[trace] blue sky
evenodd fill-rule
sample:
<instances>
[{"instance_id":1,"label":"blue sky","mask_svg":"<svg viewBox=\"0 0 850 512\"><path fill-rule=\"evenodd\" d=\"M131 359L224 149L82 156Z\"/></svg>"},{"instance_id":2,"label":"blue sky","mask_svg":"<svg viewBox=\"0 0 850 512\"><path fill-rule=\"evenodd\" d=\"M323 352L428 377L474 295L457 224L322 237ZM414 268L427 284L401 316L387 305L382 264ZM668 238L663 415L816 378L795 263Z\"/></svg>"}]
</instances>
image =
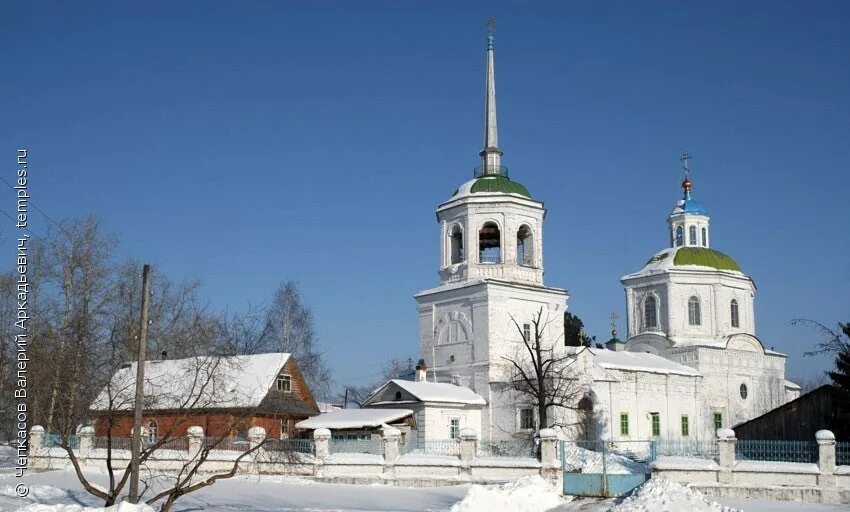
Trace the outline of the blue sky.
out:
<instances>
[{"instance_id":1,"label":"blue sky","mask_svg":"<svg viewBox=\"0 0 850 512\"><path fill-rule=\"evenodd\" d=\"M496 64L500 140L511 175L547 204L544 255L547 284L570 290L569 308L583 318L590 333L606 338L612 309L624 317L624 294L617 278L636 269L667 242L665 218L680 194L679 154L691 152L695 195L712 214L712 246L733 256L757 283L757 333L766 344L789 354L789 376L814 375L832 363L824 359L803 359L801 353L818 340L817 333L788 323L800 316L831 324L850 320L848 237L850 172L850 5L845 2L560 2L556 3L342 2L245 2L114 3L4 2L0 9L3 116L0 137L6 179L13 177L16 148L29 147L33 201L56 219L95 213L122 239L121 253L149 261L174 278L201 278L209 305L234 310L269 297L280 280L296 279L314 310L319 335L339 383L375 380L382 358L417 355L417 319L412 294L437 283L438 231L433 209L473 173L482 141L485 20L497 17ZM3 223L0 248L12 266L11 222ZM45 232L48 226L37 214L33 228ZM13 210L10 191L0 208Z\"/></svg>"}]
</instances>

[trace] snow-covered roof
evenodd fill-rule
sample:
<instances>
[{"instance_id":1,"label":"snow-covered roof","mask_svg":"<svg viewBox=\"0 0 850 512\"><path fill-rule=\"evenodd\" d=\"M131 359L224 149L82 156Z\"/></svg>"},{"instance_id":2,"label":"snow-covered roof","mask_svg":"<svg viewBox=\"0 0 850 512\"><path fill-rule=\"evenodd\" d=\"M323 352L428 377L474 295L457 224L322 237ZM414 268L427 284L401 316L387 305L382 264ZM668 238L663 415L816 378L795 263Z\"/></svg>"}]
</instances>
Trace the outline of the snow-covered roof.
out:
<instances>
[{"instance_id":1,"label":"snow-covered roof","mask_svg":"<svg viewBox=\"0 0 850 512\"><path fill-rule=\"evenodd\" d=\"M340 410L344 407L325 402L321 402L317 401L317 405L321 413L333 412L334 411Z\"/></svg>"},{"instance_id":2,"label":"snow-covered roof","mask_svg":"<svg viewBox=\"0 0 850 512\"><path fill-rule=\"evenodd\" d=\"M799 390L803 389L799 385L788 380L785 380L784 383L785 388L795 390Z\"/></svg>"},{"instance_id":3,"label":"snow-covered roof","mask_svg":"<svg viewBox=\"0 0 850 512\"><path fill-rule=\"evenodd\" d=\"M729 256L719 251L705 247L687 246L681 246L672 248L666 248L653 255L639 271L622 276L620 280L625 280L652 275L667 273L672 270L725 271L731 275L749 279L741 270L738 264Z\"/></svg>"},{"instance_id":4,"label":"snow-covered roof","mask_svg":"<svg viewBox=\"0 0 850 512\"><path fill-rule=\"evenodd\" d=\"M376 405L383 402L373 402L372 399L377 397L381 392L389 386L398 386L422 402L432 402L477 405L485 405L487 401L468 387L445 383L424 382L420 382L397 379L394 379L389 381L373 393L372 397L366 401L366 405Z\"/></svg>"},{"instance_id":5,"label":"snow-covered roof","mask_svg":"<svg viewBox=\"0 0 850 512\"><path fill-rule=\"evenodd\" d=\"M605 369L616 370L642 371L651 373L684 375L693 376L701 376L700 372L693 368L671 361L660 356L648 353L621 351L613 351L605 349L589 349L594 356L596 362Z\"/></svg>"},{"instance_id":6,"label":"snow-covered roof","mask_svg":"<svg viewBox=\"0 0 850 512\"><path fill-rule=\"evenodd\" d=\"M398 421L414 414L412 410L406 409L379 409L344 409L318 415L301 421L296 424L297 429L315 430L320 428L337 429L376 428L382 425Z\"/></svg>"},{"instance_id":7,"label":"snow-covered roof","mask_svg":"<svg viewBox=\"0 0 850 512\"><path fill-rule=\"evenodd\" d=\"M270 353L264 354L222 357L209 356L146 362L144 380L145 410L248 408L257 407L270 390L277 376L290 357L288 353ZM119 368L91 405L92 411L121 410L132 410L134 405L137 362Z\"/></svg>"}]
</instances>

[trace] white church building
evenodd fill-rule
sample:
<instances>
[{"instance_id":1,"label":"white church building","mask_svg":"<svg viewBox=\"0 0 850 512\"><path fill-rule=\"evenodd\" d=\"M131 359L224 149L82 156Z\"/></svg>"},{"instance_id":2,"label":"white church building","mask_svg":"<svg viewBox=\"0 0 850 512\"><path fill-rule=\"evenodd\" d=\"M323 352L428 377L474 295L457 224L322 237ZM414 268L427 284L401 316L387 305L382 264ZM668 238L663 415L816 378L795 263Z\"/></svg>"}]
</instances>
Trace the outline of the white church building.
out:
<instances>
[{"instance_id":1,"label":"white church building","mask_svg":"<svg viewBox=\"0 0 850 512\"><path fill-rule=\"evenodd\" d=\"M582 435L605 439L710 438L718 427L731 427L781 405L799 394L799 387L784 379L785 355L766 349L755 333L754 303L756 288L751 278L728 256L711 248L710 219L705 209L691 195L692 183L686 176L683 195L669 216L670 245L652 257L638 272L621 277L626 293L628 337L622 342L614 335L604 349L564 346L563 316L567 308L567 291L544 284L544 204L509 175L502 163L497 131L493 36L489 35L487 49L484 147L480 152L481 166L475 169L472 179L460 185L436 210L439 227L439 285L416 294L421 355L440 380L469 388L485 400L480 415L479 434L483 440L497 440L537 430L535 411L505 389L505 358L518 352L538 310L551 322L545 332L545 344L554 345L555 354L568 356L583 394L582 407L596 419L593 430ZM448 424L433 426L445 430L451 426L451 414L439 417Z\"/></svg>"}]
</instances>

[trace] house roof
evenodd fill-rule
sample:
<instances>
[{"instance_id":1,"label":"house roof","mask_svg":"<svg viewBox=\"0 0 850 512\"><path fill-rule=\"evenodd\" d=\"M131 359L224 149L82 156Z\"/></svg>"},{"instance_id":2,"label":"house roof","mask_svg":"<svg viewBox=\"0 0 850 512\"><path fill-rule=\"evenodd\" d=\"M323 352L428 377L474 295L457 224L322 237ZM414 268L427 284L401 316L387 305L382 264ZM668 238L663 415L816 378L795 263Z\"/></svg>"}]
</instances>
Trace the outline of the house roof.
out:
<instances>
[{"instance_id":1,"label":"house roof","mask_svg":"<svg viewBox=\"0 0 850 512\"><path fill-rule=\"evenodd\" d=\"M297 429L313 430L321 428L334 429L374 428L403 419L414 414L412 410L406 409L344 409L318 415L301 421L296 424Z\"/></svg>"},{"instance_id":2,"label":"house roof","mask_svg":"<svg viewBox=\"0 0 850 512\"><path fill-rule=\"evenodd\" d=\"M606 370L615 370L638 371L651 373L684 375L691 376L702 376L700 372L693 368L669 360L657 355L641 352L617 351L587 348L594 357L594 361ZM571 352L578 353L583 347L569 347Z\"/></svg>"},{"instance_id":3,"label":"house roof","mask_svg":"<svg viewBox=\"0 0 850 512\"><path fill-rule=\"evenodd\" d=\"M487 401L468 387L445 383L424 382L420 382L398 379L394 379L389 381L374 392L372 396L364 403L367 405L375 405L380 402L372 402L372 399L376 397L385 389L390 386L396 386L404 390L417 399L422 402L431 402L465 404L474 405L485 405Z\"/></svg>"},{"instance_id":4,"label":"house roof","mask_svg":"<svg viewBox=\"0 0 850 512\"><path fill-rule=\"evenodd\" d=\"M146 362L144 382L145 404L144 409L149 411L183 409L237 409L258 407L268 393L280 371L290 358L290 353L269 353L263 354L223 357L209 356ZM91 405L92 411L123 410L133 410L134 404L137 363L132 363L118 369Z\"/></svg>"}]
</instances>

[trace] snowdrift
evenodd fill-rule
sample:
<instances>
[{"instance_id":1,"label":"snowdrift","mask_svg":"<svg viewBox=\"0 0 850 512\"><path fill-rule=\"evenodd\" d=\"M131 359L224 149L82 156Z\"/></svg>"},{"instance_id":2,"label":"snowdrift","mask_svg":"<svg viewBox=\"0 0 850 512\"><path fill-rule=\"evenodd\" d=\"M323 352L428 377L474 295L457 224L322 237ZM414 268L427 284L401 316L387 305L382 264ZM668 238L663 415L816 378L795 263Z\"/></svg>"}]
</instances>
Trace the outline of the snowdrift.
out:
<instances>
[{"instance_id":1,"label":"snowdrift","mask_svg":"<svg viewBox=\"0 0 850 512\"><path fill-rule=\"evenodd\" d=\"M544 512L564 504L570 500L560 496L557 490L539 476L531 476L501 485L482 486L478 485L471 487L464 499L451 507L450 512Z\"/></svg>"},{"instance_id":2,"label":"snowdrift","mask_svg":"<svg viewBox=\"0 0 850 512\"><path fill-rule=\"evenodd\" d=\"M703 494L696 490L668 480L660 479L651 479L637 489L620 503L610 508L608 512L741 512L736 509L724 506L708 500Z\"/></svg>"}]
</instances>

